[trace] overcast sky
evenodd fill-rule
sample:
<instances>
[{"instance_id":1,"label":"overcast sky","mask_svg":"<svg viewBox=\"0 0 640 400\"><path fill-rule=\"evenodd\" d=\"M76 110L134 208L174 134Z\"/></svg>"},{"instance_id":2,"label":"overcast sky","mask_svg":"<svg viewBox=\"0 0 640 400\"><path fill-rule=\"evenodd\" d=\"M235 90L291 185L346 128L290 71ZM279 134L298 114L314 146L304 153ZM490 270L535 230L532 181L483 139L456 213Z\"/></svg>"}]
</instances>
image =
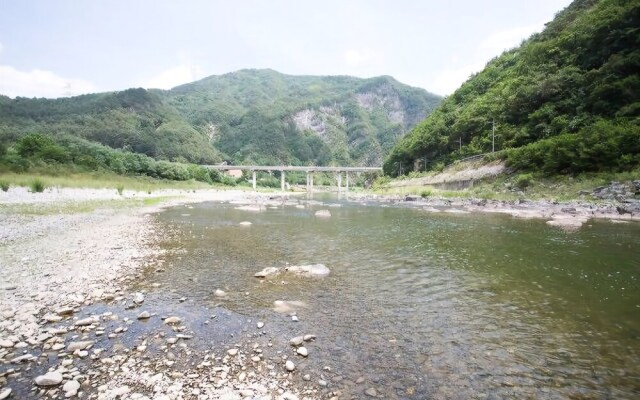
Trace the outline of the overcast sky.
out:
<instances>
[{"instance_id":1,"label":"overcast sky","mask_svg":"<svg viewBox=\"0 0 640 400\"><path fill-rule=\"evenodd\" d=\"M298 75L351 75L361 77L390 75L402 82L443 95L449 95L474 72L481 70L487 61L505 50L516 46L533 32L540 31L555 14L569 4L570 0L438 0L318 0L314 1L294 0L233 1L197 0L172 1L166 0L92 1L0 0L0 93L12 97L59 97L99 91L122 90L130 87L169 88L208 76L249 68L271 68L284 73Z\"/></svg>"}]
</instances>

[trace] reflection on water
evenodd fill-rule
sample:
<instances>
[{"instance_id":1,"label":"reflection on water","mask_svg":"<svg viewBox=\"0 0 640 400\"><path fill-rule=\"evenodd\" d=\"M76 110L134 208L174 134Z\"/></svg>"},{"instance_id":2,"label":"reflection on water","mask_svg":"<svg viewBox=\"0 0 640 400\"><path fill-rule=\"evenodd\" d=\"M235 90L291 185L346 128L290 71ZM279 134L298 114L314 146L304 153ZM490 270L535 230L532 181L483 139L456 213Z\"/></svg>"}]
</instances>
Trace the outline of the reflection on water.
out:
<instances>
[{"instance_id":1,"label":"reflection on water","mask_svg":"<svg viewBox=\"0 0 640 400\"><path fill-rule=\"evenodd\" d=\"M174 241L164 244L173 251L167 256L165 272L151 279L169 290L148 288L169 303L182 296L206 307L221 303L224 307L251 318L265 318L273 331L317 334L306 368L327 380L329 386L360 399L363 387L375 387L383 398L398 399L450 398L632 398L640 395L640 228L637 224L617 225L597 221L576 233L565 233L539 222L492 215L442 215L411 209L343 204L331 208L332 218L315 218L314 211L327 207L312 204L303 209L288 205L257 212L235 210L234 205L208 203L168 210L158 218L179 233ZM266 282L252 276L265 267L285 265L323 263L333 272L325 279L303 279L284 276ZM300 323L271 310L275 300L301 300L309 306L297 311ZM219 288L228 292L225 298L216 298L213 293ZM239 226L240 221L252 221L252 226Z\"/></svg>"}]
</instances>

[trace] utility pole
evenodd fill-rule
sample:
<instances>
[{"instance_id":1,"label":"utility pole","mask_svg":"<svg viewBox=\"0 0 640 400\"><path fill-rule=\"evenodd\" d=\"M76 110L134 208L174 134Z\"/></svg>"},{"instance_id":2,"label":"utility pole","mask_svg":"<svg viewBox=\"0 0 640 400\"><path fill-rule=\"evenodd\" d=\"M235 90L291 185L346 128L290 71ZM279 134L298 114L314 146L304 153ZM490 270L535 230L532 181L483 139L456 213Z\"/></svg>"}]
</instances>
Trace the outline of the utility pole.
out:
<instances>
[{"instance_id":1,"label":"utility pole","mask_svg":"<svg viewBox=\"0 0 640 400\"><path fill-rule=\"evenodd\" d=\"M495 152L495 117L492 121L492 153Z\"/></svg>"}]
</instances>

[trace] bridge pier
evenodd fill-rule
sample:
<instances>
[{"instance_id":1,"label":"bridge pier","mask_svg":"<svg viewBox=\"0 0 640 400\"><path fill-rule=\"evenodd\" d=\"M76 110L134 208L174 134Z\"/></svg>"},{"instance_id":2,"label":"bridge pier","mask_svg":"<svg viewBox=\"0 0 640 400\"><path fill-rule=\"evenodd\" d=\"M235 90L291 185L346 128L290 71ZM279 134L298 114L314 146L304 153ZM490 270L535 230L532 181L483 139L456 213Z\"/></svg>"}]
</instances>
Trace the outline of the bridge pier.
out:
<instances>
[{"instance_id":1,"label":"bridge pier","mask_svg":"<svg viewBox=\"0 0 640 400\"><path fill-rule=\"evenodd\" d=\"M285 174L284 170L283 170L279 172L281 172L281 191L285 191Z\"/></svg>"},{"instance_id":2,"label":"bridge pier","mask_svg":"<svg viewBox=\"0 0 640 400\"><path fill-rule=\"evenodd\" d=\"M342 176L341 172L338 172L337 178L338 188L338 193L342 192L341 191L342 181Z\"/></svg>"},{"instance_id":3,"label":"bridge pier","mask_svg":"<svg viewBox=\"0 0 640 400\"><path fill-rule=\"evenodd\" d=\"M256 172L254 169L252 172L252 186L254 191L256 191L257 182L256 179Z\"/></svg>"},{"instance_id":4,"label":"bridge pier","mask_svg":"<svg viewBox=\"0 0 640 400\"><path fill-rule=\"evenodd\" d=\"M349 176L348 172L345 172L346 180L346 192L350 191L349 190Z\"/></svg>"}]
</instances>

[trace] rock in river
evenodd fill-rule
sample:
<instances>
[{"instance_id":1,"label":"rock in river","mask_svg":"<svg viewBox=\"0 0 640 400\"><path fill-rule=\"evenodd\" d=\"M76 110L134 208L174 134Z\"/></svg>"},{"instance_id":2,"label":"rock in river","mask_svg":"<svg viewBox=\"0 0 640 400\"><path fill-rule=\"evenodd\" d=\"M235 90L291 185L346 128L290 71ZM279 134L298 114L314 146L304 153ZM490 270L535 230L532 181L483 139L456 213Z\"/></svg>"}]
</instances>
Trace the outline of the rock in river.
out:
<instances>
[{"instance_id":1,"label":"rock in river","mask_svg":"<svg viewBox=\"0 0 640 400\"><path fill-rule=\"evenodd\" d=\"M80 341L76 342L71 342L67 347L67 351L69 352L73 352L77 350L84 350L93 345L95 341Z\"/></svg>"},{"instance_id":2,"label":"rock in river","mask_svg":"<svg viewBox=\"0 0 640 400\"><path fill-rule=\"evenodd\" d=\"M68 380L63 386L63 390L65 393L65 397L71 397L77 395L78 391L80 388L80 383L76 380Z\"/></svg>"},{"instance_id":3,"label":"rock in river","mask_svg":"<svg viewBox=\"0 0 640 400\"><path fill-rule=\"evenodd\" d=\"M315 212L315 216L317 217L321 217L326 218L331 217L331 215L330 211L325 209L326 210L319 210Z\"/></svg>"},{"instance_id":4,"label":"rock in river","mask_svg":"<svg viewBox=\"0 0 640 400\"><path fill-rule=\"evenodd\" d=\"M254 274L254 276L260 278L264 278L270 276L276 275L280 273L280 269L276 267L268 267Z\"/></svg>"},{"instance_id":5,"label":"rock in river","mask_svg":"<svg viewBox=\"0 0 640 400\"><path fill-rule=\"evenodd\" d=\"M330 270L325 265L321 264L314 264L312 265L308 265L290 266L284 269L288 272L303 276L318 277L322 277L326 276L330 274Z\"/></svg>"},{"instance_id":6,"label":"rock in river","mask_svg":"<svg viewBox=\"0 0 640 400\"><path fill-rule=\"evenodd\" d=\"M11 395L12 391L12 389L10 388L5 388L7 389L2 389L0 392L0 400L3 400L7 398Z\"/></svg>"},{"instance_id":7,"label":"rock in river","mask_svg":"<svg viewBox=\"0 0 640 400\"><path fill-rule=\"evenodd\" d=\"M146 319L150 318L150 313L148 311L144 311L138 315L137 319L141 320L142 319Z\"/></svg>"},{"instance_id":8,"label":"rock in river","mask_svg":"<svg viewBox=\"0 0 640 400\"><path fill-rule=\"evenodd\" d=\"M98 322L98 318L94 317L89 317L87 318L81 319L75 322L75 325L78 326L85 326L90 325L96 322Z\"/></svg>"},{"instance_id":9,"label":"rock in river","mask_svg":"<svg viewBox=\"0 0 640 400\"><path fill-rule=\"evenodd\" d=\"M175 324L179 324L182 322L180 318L175 316L170 316L172 317L167 317L164 321L165 324L169 324L170 325Z\"/></svg>"},{"instance_id":10,"label":"rock in river","mask_svg":"<svg viewBox=\"0 0 640 400\"><path fill-rule=\"evenodd\" d=\"M41 386L53 386L58 385L62 382L63 378L62 374L57 371L53 371L55 372L50 372L46 374L36 377L35 380L36 385Z\"/></svg>"}]
</instances>

